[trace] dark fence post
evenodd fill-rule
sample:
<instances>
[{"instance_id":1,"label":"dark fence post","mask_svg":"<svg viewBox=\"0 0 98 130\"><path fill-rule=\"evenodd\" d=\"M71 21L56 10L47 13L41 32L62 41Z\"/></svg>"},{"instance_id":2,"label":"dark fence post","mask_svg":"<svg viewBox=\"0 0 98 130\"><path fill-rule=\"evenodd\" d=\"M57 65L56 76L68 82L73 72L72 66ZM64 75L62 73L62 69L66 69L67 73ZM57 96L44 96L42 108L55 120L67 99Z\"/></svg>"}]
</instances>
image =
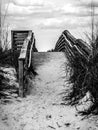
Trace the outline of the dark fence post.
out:
<instances>
[{"instance_id":1,"label":"dark fence post","mask_svg":"<svg viewBox=\"0 0 98 130\"><path fill-rule=\"evenodd\" d=\"M23 93L24 87L23 88L24 84L24 61L25 60L21 59L19 61L19 96L22 97L23 97Z\"/></svg>"}]
</instances>

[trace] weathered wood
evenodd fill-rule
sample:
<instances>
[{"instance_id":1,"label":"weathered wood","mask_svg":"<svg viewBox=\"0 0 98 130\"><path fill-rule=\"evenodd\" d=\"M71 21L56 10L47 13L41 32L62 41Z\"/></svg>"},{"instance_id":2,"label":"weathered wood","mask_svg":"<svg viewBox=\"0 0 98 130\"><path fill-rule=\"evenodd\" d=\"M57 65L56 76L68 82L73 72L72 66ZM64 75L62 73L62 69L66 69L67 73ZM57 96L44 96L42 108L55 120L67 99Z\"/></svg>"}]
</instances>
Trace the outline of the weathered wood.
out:
<instances>
[{"instance_id":1,"label":"weathered wood","mask_svg":"<svg viewBox=\"0 0 98 130\"><path fill-rule=\"evenodd\" d=\"M80 47L87 55L89 55L91 51L90 47L87 43L80 39L77 39L76 41L76 45Z\"/></svg>"},{"instance_id":2,"label":"weathered wood","mask_svg":"<svg viewBox=\"0 0 98 130\"><path fill-rule=\"evenodd\" d=\"M20 44L21 45L17 44L19 45L14 45L14 49L17 48L22 48L22 45Z\"/></svg>"},{"instance_id":3,"label":"weathered wood","mask_svg":"<svg viewBox=\"0 0 98 130\"><path fill-rule=\"evenodd\" d=\"M61 35L57 41L55 47L58 46L58 45L62 39L64 39L62 35Z\"/></svg>"},{"instance_id":4,"label":"weathered wood","mask_svg":"<svg viewBox=\"0 0 98 130\"><path fill-rule=\"evenodd\" d=\"M28 69L30 67L31 63L32 50L34 42L34 33L32 37L33 37L32 43L30 49L29 58Z\"/></svg>"},{"instance_id":5,"label":"weathered wood","mask_svg":"<svg viewBox=\"0 0 98 130\"><path fill-rule=\"evenodd\" d=\"M18 37L13 39L15 40L13 41L23 41L27 38L25 37Z\"/></svg>"},{"instance_id":6,"label":"weathered wood","mask_svg":"<svg viewBox=\"0 0 98 130\"><path fill-rule=\"evenodd\" d=\"M58 50L58 52L61 51L65 50L65 46L62 45Z\"/></svg>"},{"instance_id":7,"label":"weathered wood","mask_svg":"<svg viewBox=\"0 0 98 130\"><path fill-rule=\"evenodd\" d=\"M87 60L88 60L88 56L83 53L85 52L81 51L83 50L78 47L79 46L74 45L73 50L75 51L74 54L76 52L77 55L81 55L82 56Z\"/></svg>"},{"instance_id":8,"label":"weathered wood","mask_svg":"<svg viewBox=\"0 0 98 130\"><path fill-rule=\"evenodd\" d=\"M64 50L66 57L67 55L67 59L71 62L73 61L73 57L72 59L69 49L70 48L65 47L65 52Z\"/></svg>"},{"instance_id":9,"label":"weathered wood","mask_svg":"<svg viewBox=\"0 0 98 130\"><path fill-rule=\"evenodd\" d=\"M23 73L24 69L25 66L25 71L29 66L30 68L31 60L31 55L33 44L33 42L31 45L32 39L32 32L33 31L29 32L28 36L25 40L21 49L20 55L19 58L19 85L20 89L18 90L20 90L19 95L21 97L23 97L24 91L24 71ZM33 41L34 43L34 39L33 37Z\"/></svg>"},{"instance_id":10,"label":"weathered wood","mask_svg":"<svg viewBox=\"0 0 98 130\"><path fill-rule=\"evenodd\" d=\"M60 41L59 42L55 48L56 49L57 47L58 49L60 45L65 42L65 39L64 38Z\"/></svg>"},{"instance_id":11,"label":"weathered wood","mask_svg":"<svg viewBox=\"0 0 98 130\"><path fill-rule=\"evenodd\" d=\"M19 60L19 96L22 97L23 97L23 93L24 85L24 60Z\"/></svg>"},{"instance_id":12,"label":"weathered wood","mask_svg":"<svg viewBox=\"0 0 98 130\"><path fill-rule=\"evenodd\" d=\"M66 30L62 33L65 35L66 39L67 39L74 45L77 39L67 30Z\"/></svg>"},{"instance_id":13,"label":"weathered wood","mask_svg":"<svg viewBox=\"0 0 98 130\"><path fill-rule=\"evenodd\" d=\"M20 34L22 33L18 34L17 33L15 34L14 32L14 38L20 37L24 37L22 36L27 37L27 33L23 34L25 33Z\"/></svg>"},{"instance_id":14,"label":"weathered wood","mask_svg":"<svg viewBox=\"0 0 98 130\"><path fill-rule=\"evenodd\" d=\"M24 42L15 42L14 46L18 46L19 45L20 46L21 45L22 47L23 43Z\"/></svg>"},{"instance_id":15,"label":"weathered wood","mask_svg":"<svg viewBox=\"0 0 98 130\"><path fill-rule=\"evenodd\" d=\"M64 40L65 38L65 43L70 45L71 48L73 45L70 41L67 40L64 34L63 33Z\"/></svg>"},{"instance_id":16,"label":"weathered wood","mask_svg":"<svg viewBox=\"0 0 98 130\"><path fill-rule=\"evenodd\" d=\"M30 30L18 30L20 31L16 30L12 30L14 31L11 31L12 47L13 55L13 63L18 64L14 66L17 66L16 69L18 68L19 78L19 96L22 97L23 97L24 89L24 68L25 64L29 64L29 67L31 63L29 62L31 61L27 62L26 63L26 58L28 59L29 56L29 60L31 60L31 56L32 46L34 45L31 45L32 37L32 31ZM29 55L27 58L27 53L31 53ZM27 49L29 48L30 50ZM21 54L19 55L16 54ZM17 63L15 62L18 61Z\"/></svg>"},{"instance_id":17,"label":"weathered wood","mask_svg":"<svg viewBox=\"0 0 98 130\"><path fill-rule=\"evenodd\" d=\"M59 49L62 45L65 46L65 39L63 42L58 45L60 46L58 46L54 49Z\"/></svg>"},{"instance_id":18,"label":"weathered wood","mask_svg":"<svg viewBox=\"0 0 98 130\"><path fill-rule=\"evenodd\" d=\"M63 45L64 47L65 46L65 50L66 50L67 54L68 55L72 56L72 57L76 55L76 52L84 57L86 57L86 60L88 58L91 50L88 44L82 40L81 39L77 39L73 36L71 34L69 31L66 30L64 31L63 32L59 38L58 42L56 43L55 50L57 51L61 51L63 47L64 49ZM64 41L63 40L64 37ZM63 44L66 43L64 44L66 45Z\"/></svg>"},{"instance_id":19,"label":"weathered wood","mask_svg":"<svg viewBox=\"0 0 98 130\"><path fill-rule=\"evenodd\" d=\"M29 34L27 38L24 42L20 53L19 59L25 59L26 58L27 50L28 45L30 40L31 40L32 34L32 32L29 32Z\"/></svg>"},{"instance_id":20,"label":"weathered wood","mask_svg":"<svg viewBox=\"0 0 98 130\"><path fill-rule=\"evenodd\" d=\"M17 51L17 53L20 53L21 49L25 39L27 38L29 30L12 30L11 33L11 37L12 41L10 42L12 42L12 46L13 58L13 64L14 62L15 68L17 66L18 67L18 63L19 62L15 62L19 60L17 59L18 57L16 56L16 52L14 51ZM15 65L16 63L17 63L17 65ZM17 69L17 68L16 68L16 69Z\"/></svg>"},{"instance_id":21,"label":"weathered wood","mask_svg":"<svg viewBox=\"0 0 98 130\"><path fill-rule=\"evenodd\" d=\"M73 46L69 43L71 42L66 41L65 48L66 49L67 49L68 54L71 58L72 60L75 56L73 50Z\"/></svg>"}]
</instances>

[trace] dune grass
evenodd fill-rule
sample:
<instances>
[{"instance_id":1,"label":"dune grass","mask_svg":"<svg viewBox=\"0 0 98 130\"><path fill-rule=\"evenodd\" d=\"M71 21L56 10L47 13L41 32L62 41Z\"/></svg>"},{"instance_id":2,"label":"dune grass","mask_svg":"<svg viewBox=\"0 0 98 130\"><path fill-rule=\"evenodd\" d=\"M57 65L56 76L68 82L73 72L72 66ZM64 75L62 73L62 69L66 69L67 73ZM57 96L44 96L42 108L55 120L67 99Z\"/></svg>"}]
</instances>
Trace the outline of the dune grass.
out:
<instances>
[{"instance_id":1,"label":"dune grass","mask_svg":"<svg viewBox=\"0 0 98 130\"><path fill-rule=\"evenodd\" d=\"M67 56L68 62L67 66L69 66L65 68L68 68L69 77L68 84L69 84L68 89L64 92L63 101L66 103L64 104L75 105L79 105L80 101L85 97L88 92L90 93L89 100L92 102L90 107L86 110L81 112L87 114L93 113L98 114L98 36L97 36L94 41L90 43L91 50L87 58L84 53L82 56L79 52L80 51L75 51L72 47L72 51L74 55L73 57L70 56L70 52L65 52ZM81 48L80 49L81 51Z\"/></svg>"}]
</instances>

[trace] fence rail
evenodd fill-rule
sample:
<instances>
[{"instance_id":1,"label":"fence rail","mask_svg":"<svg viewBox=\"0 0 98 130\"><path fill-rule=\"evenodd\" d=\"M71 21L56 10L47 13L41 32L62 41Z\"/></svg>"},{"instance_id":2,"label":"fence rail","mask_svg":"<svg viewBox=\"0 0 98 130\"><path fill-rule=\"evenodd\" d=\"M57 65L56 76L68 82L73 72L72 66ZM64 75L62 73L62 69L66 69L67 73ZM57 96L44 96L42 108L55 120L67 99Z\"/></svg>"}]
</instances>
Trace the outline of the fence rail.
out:
<instances>
[{"instance_id":1,"label":"fence rail","mask_svg":"<svg viewBox=\"0 0 98 130\"><path fill-rule=\"evenodd\" d=\"M66 30L64 31L63 32L59 38L55 46L55 51L64 51L66 55L69 60L71 59L72 62L72 58L73 59L75 55L80 55L84 57L86 59L88 59L89 55L91 51L91 49L89 45L87 43L80 39L77 39L73 36L72 35L69 31Z\"/></svg>"},{"instance_id":2,"label":"fence rail","mask_svg":"<svg viewBox=\"0 0 98 130\"><path fill-rule=\"evenodd\" d=\"M29 32L27 37L24 41L23 45L21 49L20 55L18 59L19 63L19 96L22 97L24 96L24 71L29 69L29 68L31 64L31 57L33 48L34 40L35 42L34 38L34 34L31 32Z\"/></svg>"},{"instance_id":3,"label":"fence rail","mask_svg":"<svg viewBox=\"0 0 98 130\"><path fill-rule=\"evenodd\" d=\"M13 61L17 74L17 75L19 78L19 96L22 97L24 96L24 88L25 84L24 84L26 76L26 72L27 72L31 69L29 68L34 68L31 65L32 61L31 63L32 59L32 53L34 52L38 52L37 48L36 47L36 41L34 36L34 32L33 34L32 30L12 30L11 33L12 47L13 57Z\"/></svg>"}]
</instances>

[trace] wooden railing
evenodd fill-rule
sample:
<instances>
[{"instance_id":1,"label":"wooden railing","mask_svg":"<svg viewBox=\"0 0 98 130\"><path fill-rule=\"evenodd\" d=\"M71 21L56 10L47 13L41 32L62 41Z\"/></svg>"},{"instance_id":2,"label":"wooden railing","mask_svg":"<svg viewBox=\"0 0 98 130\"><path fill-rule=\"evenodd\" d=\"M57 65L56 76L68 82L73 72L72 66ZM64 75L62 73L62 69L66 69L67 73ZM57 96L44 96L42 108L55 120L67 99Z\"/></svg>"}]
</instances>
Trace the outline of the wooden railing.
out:
<instances>
[{"instance_id":1,"label":"wooden railing","mask_svg":"<svg viewBox=\"0 0 98 130\"><path fill-rule=\"evenodd\" d=\"M55 51L61 51L65 52L67 57L70 61L71 58L72 60L74 56L78 54L81 55L86 59L88 59L90 52L91 52L91 48L90 47L87 43L80 39L76 39L74 36L73 37L69 31L65 30L61 35L58 40L55 46Z\"/></svg>"},{"instance_id":2,"label":"wooden railing","mask_svg":"<svg viewBox=\"0 0 98 130\"><path fill-rule=\"evenodd\" d=\"M22 97L24 96L24 71L29 69L29 68L31 64L31 58L33 46L35 40L34 37L34 33L33 35L32 31L30 31L27 37L24 41L23 45L21 49L20 55L18 59L19 65L19 96Z\"/></svg>"}]
</instances>

